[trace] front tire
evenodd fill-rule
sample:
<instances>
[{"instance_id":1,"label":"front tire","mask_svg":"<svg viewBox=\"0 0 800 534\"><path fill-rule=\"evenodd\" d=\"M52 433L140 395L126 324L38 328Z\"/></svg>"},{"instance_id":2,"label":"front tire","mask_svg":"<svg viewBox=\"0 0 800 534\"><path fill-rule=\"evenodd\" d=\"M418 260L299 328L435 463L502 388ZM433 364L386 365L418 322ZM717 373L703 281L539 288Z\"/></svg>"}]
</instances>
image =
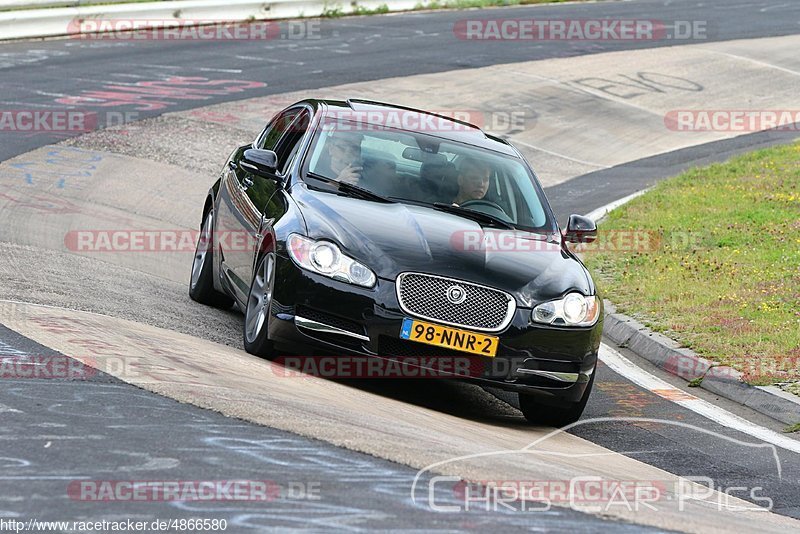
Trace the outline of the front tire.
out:
<instances>
[{"instance_id":1,"label":"front tire","mask_svg":"<svg viewBox=\"0 0 800 534\"><path fill-rule=\"evenodd\" d=\"M588 384L580 401L560 406L552 406L543 404L533 395L519 394L519 400L520 408L527 421L533 424L560 428L573 423L579 420L587 404L593 385L596 370L592 374Z\"/></svg>"},{"instance_id":2,"label":"front tire","mask_svg":"<svg viewBox=\"0 0 800 534\"><path fill-rule=\"evenodd\" d=\"M276 256L274 252L267 252L260 260L254 274L248 294L243 329L244 346L246 351L251 354L270 359L274 357L274 345L268 338L269 323L271 315L271 307L275 276Z\"/></svg>"},{"instance_id":3,"label":"front tire","mask_svg":"<svg viewBox=\"0 0 800 534\"><path fill-rule=\"evenodd\" d=\"M219 292L214 288L213 279L213 239L214 217L213 209L209 209L204 218L192 265L191 276L189 286L189 295L194 301L208 305L223 308L230 308L233 303L233 299Z\"/></svg>"}]
</instances>

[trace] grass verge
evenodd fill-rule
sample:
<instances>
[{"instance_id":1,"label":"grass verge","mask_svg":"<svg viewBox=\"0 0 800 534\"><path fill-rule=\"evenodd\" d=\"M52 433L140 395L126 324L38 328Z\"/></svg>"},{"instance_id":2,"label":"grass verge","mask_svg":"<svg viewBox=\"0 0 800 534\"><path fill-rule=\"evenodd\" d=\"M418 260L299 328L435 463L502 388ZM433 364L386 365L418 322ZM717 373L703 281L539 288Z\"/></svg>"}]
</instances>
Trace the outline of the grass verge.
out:
<instances>
[{"instance_id":1,"label":"grass verge","mask_svg":"<svg viewBox=\"0 0 800 534\"><path fill-rule=\"evenodd\" d=\"M430 0L425 2L420 2L410 11L429 10L456 9L481 8L542 4L560 3L579 1L588 1L586 0ZM384 14L390 11L387 4L383 4L375 8L367 8L355 2L350 2L351 10L346 10L343 6L347 3L331 2L323 10L322 17L333 18L355 15L363 15Z\"/></svg>"},{"instance_id":2,"label":"grass verge","mask_svg":"<svg viewBox=\"0 0 800 534\"><path fill-rule=\"evenodd\" d=\"M571 2L587 0L432 0L424 2L419 2L412 10L477 8ZM331 18L336 18L344 16L384 14L390 12L388 4L383 4L375 8L370 8L360 5L357 1L345 2L333 2L327 3L323 9L322 17ZM20 11L34 9L47 9L69 7L77 7L81 4L77 0L73 2L56 2L52 5L37 7L6 7L0 6L0 12L7 11ZM139 3L155 3L169 0L125 0L123 1L100 1L85 5L97 6ZM352 10L346 10L343 6L350 4Z\"/></svg>"},{"instance_id":3,"label":"grass verge","mask_svg":"<svg viewBox=\"0 0 800 534\"><path fill-rule=\"evenodd\" d=\"M634 317L656 331L663 333L707 358L742 371L747 382L760 385L781 382L798 382L800 377L800 143L757 151L722 164L695 169L658 184L654 189L614 211L601 223L598 243L583 254L588 267L594 271L602 289L619 311Z\"/></svg>"}]
</instances>

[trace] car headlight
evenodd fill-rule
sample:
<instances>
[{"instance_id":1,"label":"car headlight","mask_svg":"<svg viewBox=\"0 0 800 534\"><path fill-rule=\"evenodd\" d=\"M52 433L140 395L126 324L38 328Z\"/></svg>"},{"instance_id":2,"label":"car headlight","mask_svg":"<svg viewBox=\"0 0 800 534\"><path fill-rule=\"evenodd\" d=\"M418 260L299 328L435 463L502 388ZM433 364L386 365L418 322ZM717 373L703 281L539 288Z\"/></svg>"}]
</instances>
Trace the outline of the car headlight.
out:
<instances>
[{"instance_id":1,"label":"car headlight","mask_svg":"<svg viewBox=\"0 0 800 534\"><path fill-rule=\"evenodd\" d=\"M572 326L592 326L598 321L600 309L596 296L585 296L580 293L572 292L561 299L545 302L535 307L531 313L531 321L539 323Z\"/></svg>"},{"instance_id":2,"label":"car headlight","mask_svg":"<svg viewBox=\"0 0 800 534\"><path fill-rule=\"evenodd\" d=\"M305 269L331 278L365 287L373 287L376 282L376 276L373 271L364 265L342 253L338 246L331 241L315 240L292 233L287 240L287 248L290 256L295 263Z\"/></svg>"}]
</instances>

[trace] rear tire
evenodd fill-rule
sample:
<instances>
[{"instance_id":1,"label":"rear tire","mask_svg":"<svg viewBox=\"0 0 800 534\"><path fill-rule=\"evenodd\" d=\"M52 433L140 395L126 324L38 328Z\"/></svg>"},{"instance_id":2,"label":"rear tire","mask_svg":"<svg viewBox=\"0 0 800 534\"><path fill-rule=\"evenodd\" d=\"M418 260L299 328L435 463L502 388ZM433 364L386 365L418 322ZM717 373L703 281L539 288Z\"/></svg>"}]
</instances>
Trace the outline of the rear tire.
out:
<instances>
[{"instance_id":1,"label":"rear tire","mask_svg":"<svg viewBox=\"0 0 800 534\"><path fill-rule=\"evenodd\" d=\"M276 256L274 252L268 252L262 256L254 273L247 299L243 329L243 337L245 350L251 354L270 359L275 356L274 345L268 338L269 325L271 314L271 306L275 276Z\"/></svg>"},{"instance_id":2,"label":"rear tire","mask_svg":"<svg viewBox=\"0 0 800 534\"><path fill-rule=\"evenodd\" d=\"M213 279L213 242L214 212L211 208L204 217L203 222L194 257L189 285L189 296L196 302L220 308L230 308L233 303L233 299L219 292L214 288Z\"/></svg>"},{"instance_id":3,"label":"rear tire","mask_svg":"<svg viewBox=\"0 0 800 534\"><path fill-rule=\"evenodd\" d=\"M534 395L519 394L519 400L520 408L524 416L530 423L538 425L550 426L559 428L575 422L579 420L587 404L593 385L596 370L592 374L586 389L581 400L576 403L571 403L560 406L552 406L541 403Z\"/></svg>"}]
</instances>

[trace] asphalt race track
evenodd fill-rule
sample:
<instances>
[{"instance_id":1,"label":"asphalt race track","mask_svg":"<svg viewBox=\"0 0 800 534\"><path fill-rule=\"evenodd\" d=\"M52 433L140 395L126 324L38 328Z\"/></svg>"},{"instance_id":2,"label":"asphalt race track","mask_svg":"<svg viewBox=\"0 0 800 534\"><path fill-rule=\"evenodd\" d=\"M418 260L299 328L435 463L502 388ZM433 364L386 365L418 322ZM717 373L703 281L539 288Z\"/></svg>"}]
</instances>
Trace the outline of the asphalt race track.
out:
<instances>
[{"instance_id":1,"label":"asphalt race track","mask_svg":"<svg viewBox=\"0 0 800 534\"><path fill-rule=\"evenodd\" d=\"M92 366L109 346L120 359L150 368L145 377L101 360L103 372L69 379L3 379L0 394L0 519L98 520L192 518L226 519L234 533L272 529L341 530L624 530L727 531L796 529L800 518L800 439L782 433L780 446L754 448L762 440L679 405L601 364L595 389L581 423L563 434L525 425L512 397L468 384L423 380L361 380L283 379L273 364L245 355L241 345L241 314L198 306L185 294L191 255L78 253L64 245L67 231L118 228L196 229L204 195L234 144L255 136L271 113L306 95L363 96L431 109L479 112L493 119L520 108L522 123L494 128L519 146L539 173L561 222L571 213L586 213L690 167L795 138L786 132L689 134L664 128L664 114L673 109L800 109L800 2L773 1L630 1L343 18L307 23L308 38L275 41L171 42L60 39L0 44L0 110L77 110L96 113L99 132L0 132L0 354L35 361L73 357ZM657 511L555 506L547 511L476 510L445 513L431 511L425 492L438 473L482 481L508 478L520 472L547 481L600 475L664 484L668 496ZM706 22L706 39L685 41L467 42L454 37L453 24L471 18L616 18ZM267 480L277 490L268 503L85 502L68 489L76 480ZM674 490L676 477L707 477L719 493L731 488L735 505L773 503L772 513L725 510L716 500L718 493L678 510ZM783 424L701 391L689 392L777 434ZM419 469L476 452L490 456L424 471L412 500L412 484ZM550 456L491 456L501 451L520 451L537 439ZM683 384L608 342L642 369L683 389ZM451 482L436 503L458 504L458 487Z\"/></svg>"}]
</instances>

